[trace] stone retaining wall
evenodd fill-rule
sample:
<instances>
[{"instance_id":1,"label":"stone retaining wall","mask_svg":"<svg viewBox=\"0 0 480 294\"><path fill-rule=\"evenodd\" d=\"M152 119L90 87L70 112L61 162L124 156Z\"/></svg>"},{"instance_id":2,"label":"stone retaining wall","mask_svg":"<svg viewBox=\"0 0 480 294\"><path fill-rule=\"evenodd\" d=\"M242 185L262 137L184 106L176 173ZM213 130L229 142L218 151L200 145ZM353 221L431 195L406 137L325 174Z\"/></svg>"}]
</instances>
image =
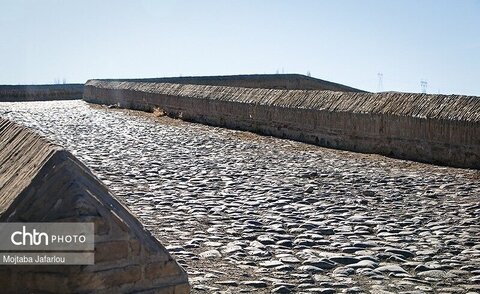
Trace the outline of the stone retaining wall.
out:
<instances>
[{"instance_id":1,"label":"stone retaining wall","mask_svg":"<svg viewBox=\"0 0 480 294\"><path fill-rule=\"evenodd\" d=\"M150 111L157 107L161 108L167 115L201 123L257 132L263 134L292 139L327 147L367 153L375 153L403 159L466 168L480 168L480 98L471 96L414 94L410 93L357 93L311 90L284 90L243 88L201 85L91 80L85 84L84 100L94 103L107 104L117 104L122 107Z\"/></svg>"},{"instance_id":2,"label":"stone retaining wall","mask_svg":"<svg viewBox=\"0 0 480 294\"><path fill-rule=\"evenodd\" d=\"M83 92L83 84L61 84L57 85L0 85L0 102L34 101L63 100L81 99Z\"/></svg>"},{"instance_id":3,"label":"stone retaining wall","mask_svg":"<svg viewBox=\"0 0 480 294\"><path fill-rule=\"evenodd\" d=\"M223 86L254 88L300 90L325 90L349 92L364 92L364 91L343 85L299 74L252 74L250 75L211 76L174 77L138 79L106 79L103 81L132 82L167 83L202 85Z\"/></svg>"},{"instance_id":4,"label":"stone retaining wall","mask_svg":"<svg viewBox=\"0 0 480 294\"><path fill-rule=\"evenodd\" d=\"M186 272L173 259L167 251L109 191L90 171L69 152L49 142L25 128L0 118L0 222L93 222L95 227L95 265L1 265L0 270L1 293L138 293L167 293L171 294L188 293L190 289Z\"/></svg>"}]
</instances>

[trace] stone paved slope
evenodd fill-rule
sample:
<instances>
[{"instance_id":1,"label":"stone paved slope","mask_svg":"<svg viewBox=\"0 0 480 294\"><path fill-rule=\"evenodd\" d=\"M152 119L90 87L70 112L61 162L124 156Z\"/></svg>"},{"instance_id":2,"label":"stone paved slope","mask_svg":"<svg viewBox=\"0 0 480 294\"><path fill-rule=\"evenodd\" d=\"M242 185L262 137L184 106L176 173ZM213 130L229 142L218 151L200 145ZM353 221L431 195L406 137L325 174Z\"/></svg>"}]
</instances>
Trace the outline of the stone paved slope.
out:
<instances>
[{"instance_id":1,"label":"stone paved slope","mask_svg":"<svg viewBox=\"0 0 480 294\"><path fill-rule=\"evenodd\" d=\"M30 126L65 146L90 167L124 202L163 243L187 269L195 293L289 293L480 293L480 175L477 171L434 166L370 155L332 150L296 142L174 120L167 118L154 118L144 113L93 107L79 101L66 102L18 103L0 103L0 114Z\"/></svg>"}]
</instances>

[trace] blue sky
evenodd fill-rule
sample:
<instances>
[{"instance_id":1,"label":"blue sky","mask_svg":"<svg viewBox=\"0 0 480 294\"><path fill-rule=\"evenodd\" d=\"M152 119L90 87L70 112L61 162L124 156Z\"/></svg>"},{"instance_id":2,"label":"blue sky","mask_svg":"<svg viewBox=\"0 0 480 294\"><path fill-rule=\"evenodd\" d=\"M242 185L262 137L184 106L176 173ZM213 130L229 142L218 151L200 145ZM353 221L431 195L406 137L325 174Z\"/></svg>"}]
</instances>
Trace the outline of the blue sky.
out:
<instances>
[{"instance_id":1,"label":"blue sky","mask_svg":"<svg viewBox=\"0 0 480 294\"><path fill-rule=\"evenodd\" d=\"M480 95L480 0L400 0L396 1L352 0L290 0L273 0L133 1L51 1L0 0L0 84L26 84L52 83L57 79L73 82L85 82L88 78L145 77L263 73L301 73L371 91L378 91L378 72L383 73L383 90L420 92L420 80L428 81L427 92L434 93Z\"/></svg>"}]
</instances>

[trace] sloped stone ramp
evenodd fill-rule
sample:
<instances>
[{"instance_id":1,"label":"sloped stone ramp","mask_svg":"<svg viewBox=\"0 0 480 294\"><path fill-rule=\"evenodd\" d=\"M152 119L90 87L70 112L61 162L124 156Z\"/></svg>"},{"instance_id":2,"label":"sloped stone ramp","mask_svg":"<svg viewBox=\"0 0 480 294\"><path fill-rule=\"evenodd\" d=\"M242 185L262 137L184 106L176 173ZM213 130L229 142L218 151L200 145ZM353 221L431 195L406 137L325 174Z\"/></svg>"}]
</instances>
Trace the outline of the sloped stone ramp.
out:
<instances>
[{"instance_id":1,"label":"sloped stone ramp","mask_svg":"<svg viewBox=\"0 0 480 294\"><path fill-rule=\"evenodd\" d=\"M190 289L186 272L177 263L166 250L142 225L80 161L67 151L25 128L0 118L0 222L93 222L95 226L95 265L57 266L0 266L0 284L2 293L189 293Z\"/></svg>"}]
</instances>

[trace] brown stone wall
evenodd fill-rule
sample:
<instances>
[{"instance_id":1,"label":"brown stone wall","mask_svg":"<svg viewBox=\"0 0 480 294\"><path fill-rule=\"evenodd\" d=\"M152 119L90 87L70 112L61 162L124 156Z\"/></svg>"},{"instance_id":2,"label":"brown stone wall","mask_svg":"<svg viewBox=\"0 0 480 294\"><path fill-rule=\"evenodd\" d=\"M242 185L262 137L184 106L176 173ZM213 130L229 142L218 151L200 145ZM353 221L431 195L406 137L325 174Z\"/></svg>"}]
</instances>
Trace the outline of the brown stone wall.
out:
<instances>
[{"instance_id":1,"label":"brown stone wall","mask_svg":"<svg viewBox=\"0 0 480 294\"><path fill-rule=\"evenodd\" d=\"M122 107L150 111L155 107L160 107L168 115L192 121L231 128L253 131L263 134L293 139L332 148L368 153L375 153L403 159L467 168L480 168L480 97L435 95L403 93L352 93L310 90L292 90L252 89L229 87L162 83L122 82L91 80L85 85L84 100L95 103L110 104L117 104Z\"/></svg>"},{"instance_id":2,"label":"brown stone wall","mask_svg":"<svg viewBox=\"0 0 480 294\"><path fill-rule=\"evenodd\" d=\"M107 79L102 81L133 82L166 83L201 85L240 87L251 88L277 89L302 90L325 90L349 92L363 92L365 91L343 85L299 74L252 74L250 75L211 76L174 77L138 79Z\"/></svg>"},{"instance_id":3,"label":"brown stone wall","mask_svg":"<svg viewBox=\"0 0 480 294\"><path fill-rule=\"evenodd\" d=\"M60 84L58 85L0 85L0 102L32 101L64 100L68 100L81 99L83 92L83 84Z\"/></svg>"}]
</instances>

